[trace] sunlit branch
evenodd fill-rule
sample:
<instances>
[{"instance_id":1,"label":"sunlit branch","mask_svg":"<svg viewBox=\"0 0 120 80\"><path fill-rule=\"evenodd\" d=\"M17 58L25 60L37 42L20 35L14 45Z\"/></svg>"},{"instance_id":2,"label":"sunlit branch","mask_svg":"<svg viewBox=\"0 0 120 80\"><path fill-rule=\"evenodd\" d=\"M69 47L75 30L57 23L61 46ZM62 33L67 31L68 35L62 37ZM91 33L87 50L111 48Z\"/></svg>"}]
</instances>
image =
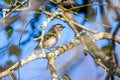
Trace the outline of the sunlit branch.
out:
<instances>
[{"instance_id":1,"label":"sunlit branch","mask_svg":"<svg viewBox=\"0 0 120 80\"><path fill-rule=\"evenodd\" d=\"M61 15L67 23L69 23L70 26L73 30L75 34L80 33L78 31L73 24L73 23L70 22L73 20L69 20L66 15L62 14Z\"/></svg>"},{"instance_id":2,"label":"sunlit branch","mask_svg":"<svg viewBox=\"0 0 120 80\"><path fill-rule=\"evenodd\" d=\"M107 39L111 40L112 38L112 34L105 32L100 32L98 33L97 33L92 36L94 40L95 38L96 41L102 39ZM115 38L114 38L116 42L120 43L120 36L115 36Z\"/></svg>"},{"instance_id":3,"label":"sunlit branch","mask_svg":"<svg viewBox=\"0 0 120 80\"><path fill-rule=\"evenodd\" d=\"M0 20L1 22L3 20L13 12L17 10L15 9L17 9L22 6L28 1L30 0L26 0L24 1L20 4L16 6L16 7L9 10L10 11L7 10L8 13L2 18ZM7 11L3 9L3 12ZM3 15L4 15L4 14L3 13Z\"/></svg>"},{"instance_id":4,"label":"sunlit branch","mask_svg":"<svg viewBox=\"0 0 120 80\"><path fill-rule=\"evenodd\" d=\"M99 4L88 4L80 6L70 8L69 10L71 11L72 10L79 9L85 7L93 6L98 5L103 6L107 6L107 4L97 3Z\"/></svg>"},{"instance_id":5,"label":"sunlit branch","mask_svg":"<svg viewBox=\"0 0 120 80\"><path fill-rule=\"evenodd\" d=\"M95 33L99 33L97 31L90 29L82 25L75 22L76 21L71 21L71 22L82 29L87 31L90 32Z\"/></svg>"},{"instance_id":6,"label":"sunlit branch","mask_svg":"<svg viewBox=\"0 0 120 80\"><path fill-rule=\"evenodd\" d=\"M75 22L76 21L71 20L72 23L77 26L84 30L89 31L87 32L97 33L97 31L90 29L82 25ZM61 18L57 16L56 18L57 18L69 23L69 19L67 18L68 19ZM41 13L45 13L50 16L53 15L51 13L44 11ZM63 16L64 16L64 15L63 14ZM65 18L66 18L66 17L65 16Z\"/></svg>"},{"instance_id":7,"label":"sunlit branch","mask_svg":"<svg viewBox=\"0 0 120 80\"><path fill-rule=\"evenodd\" d=\"M62 5L55 5L57 6L65 11L67 11L77 15L82 18L88 21L90 21L90 20L81 16L76 12L69 9L64 8ZM102 24L104 27L109 28L112 26L106 25L106 24L95 21L94 20L95 23ZM78 6L81 8L88 6L92 6L92 4L90 4L86 5ZM55 2L52 3L57 4ZM108 5L106 4L105 4L104 5ZM100 4L102 5L104 4ZM94 4L93 3L93 5L94 5ZM96 5L97 5L97 4L96 3ZM99 5L99 4L98 3L98 5ZM73 6L73 8L74 8L74 7ZM76 6L76 8L77 8L77 7Z\"/></svg>"},{"instance_id":8,"label":"sunlit branch","mask_svg":"<svg viewBox=\"0 0 120 80\"><path fill-rule=\"evenodd\" d=\"M58 80L58 76L55 68L55 59L53 58L49 58L48 56L48 62L50 73L51 71L52 80Z\"/></svg>"},{"instance_id":9,"label":"sunlit branch","mask_svg":"<svg viewBox=\"0 0 120 80\"><path fill-rule=\"evenodd\" d=\"M41 54L36 54L32 53L32 54L23 60L22 60L20 65L19 66L19 62L18 62L11 67L5 71L1 73L0 74L0 78L10 75L8 74L12 72L15 70L20 67L25 66L23 65L27 64L32 61L36 59L43 58L47 57Z\"/></svg>"},{"instance_id":10,"label":"sunlit branch","mask_svg":"<svg viewBox=\"0 0 120 80\"><path fill-rule=\"evenodd\" d=\"M93 42L92 39L95 41L102 39L114 40L114 45L116 41L117 42L120 43L120 36L118 36L114 34L113 35L109 33L103 32L99 32L95 30L90 29L78 23L73 20L69 19L64 13L65 13L65 11L71 12L72 14L76 14L78 13L73 11L73 10L85 7L98 5L102 6L106 6L108 4L100 4L102 3L96 4L90 4L74 7L67 9L60 4L57 3L52 0L49 1L53 3L61 10L59 12L58 10L53 13L53 14L44 10L42 11L30 10L28 9L31 4L31 3L29 4L29 1L31 0L25 0L22 2L18 2L18 0L15 0L15 3L12 5L15 6L11 9L1 9L1 10L3 13L3 17L0 21L4 20L5 18L9 16L12 12L17 11L36 11L36 12L41 14L42 13L46 13L44 14L51 16L41 24L38 28L42 28L42 33L40 37L34 39L36 40L40 39L41 40L39 44L41 48L42 53L40 54L35 54L34 50L27 58L26 58L19 63L20 62L18 62L11 67L5 71L1 73L0 74L0 78L7 76L10 76L12 80L13 79L11 75L10 74L14 73L14 70L18 69L19 72L19 68L25 65L34 60L44 58L48 60L49 69L53 80L59 80L56 69L55 64L55 59L60 55L76 46L82 44L81 40L82 36L84 39L85 40L89 40L87 41L85 41L87 47L88 46L90 48L91 52L92 54L93 52L94 57L92 56L96 64L97 64L101 66L109 73L111 71L112 71L110 67L107 65L107 61L106 57L109 58L105 54L100 51L102 50L95 51L96 48L97 47L90 43L91 42ZM57 18L62 20L69 24L75 34L78 34L72 41L67 43L63 45L58 46L55 50L48 52L50 53L45 54L44 50L42 44L44 39L44 35L47 24L54 18ZM77 29L76 26L83 30L85 30L94 34L90 35L86 36L88 37L83 37L84 36L80 35ZM120 68L119 70L118 65L116 66L114 61L114 64L110 66L114 67L115 65L115 69L117 68L112 76L115 74L120 77ZM28 7L26 8L21 8L27 1L29 5ZM109 28L111 26L106 25L102 23L99 24L103 24L102 25ZM89 42L90 36L92 38L91 41L90 40ZM85 20L89 20L90 19L84 18ZM118 1L116 4L118 5ZM112 57L115 55L113 54L111 55L113 55ZM92 45L92 47L90 46L89 45ZM116 59L116 57L113 58ZM18 5L16 4L19 3ZM98 21L97 23L99 23ZM42 54L43 52L44 54ZM12 0L11 1L12 3ZM84 46L83 47L84 49ZM117 64L117 61L116 62Z\"/></svg>"},{"instance_id":11,"label":"sunlit branch","mask_svg":"<svg viewBox=\"0 0 120 80\"><path fill-rule=\"evenodd\" d=\"M56 48L56 50L52 51L49 53L48 52L48 58L51 59L49 58L53 59L57 58L57 57L67 51L80 44L80 42L79 38L75 38L75 39L68 43L64 45L62 45ZM47 58L47 56L45 56L41 54L37 54L31 53L32 54L25 59L21 61L21 65L19 66L19 63L18 62L11 67L5 71L1 73L0 74L0 78L7 76L8 76L11 71L15 70L19 67L20 67L25 66L23 65L27 64L32 61L40 58ZM108 33L104 32L99 32L101 33L98 33L90 36L92 37L96 40L105 39L112 39L112 35ZM115 36L115 41L119 43L120 43L120 37L119 36ZM120 76L120 75L116 74L119 76ZM120 72L116 72L119 73L120 73Z\"/></svg>"}]
</instances>

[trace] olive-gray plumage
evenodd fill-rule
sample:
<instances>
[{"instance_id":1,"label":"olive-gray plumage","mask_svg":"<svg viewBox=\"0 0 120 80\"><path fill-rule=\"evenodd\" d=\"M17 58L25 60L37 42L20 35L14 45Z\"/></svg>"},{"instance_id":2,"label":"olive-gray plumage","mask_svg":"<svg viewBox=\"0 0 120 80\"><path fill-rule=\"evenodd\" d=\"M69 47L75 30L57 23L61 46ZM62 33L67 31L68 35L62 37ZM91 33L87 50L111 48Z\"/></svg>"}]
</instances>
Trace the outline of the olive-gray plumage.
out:
<instances>
[{"instance_id":1,"label":"olive-gray plumage","mask_svg":"<svg viewBox=\"0 0 120 80\"><path fill-rule=\"evenodd\" d=\"M44 37L43 44L42 43L43 47L44 48L50 48L54 46L58 41L61 37L62 31L62 30L64 27L60 24L56 24L52 26L52 27ZM40 45L37 45L35 49L33 50L40 49Z\"/></svg>"}]
</instances>

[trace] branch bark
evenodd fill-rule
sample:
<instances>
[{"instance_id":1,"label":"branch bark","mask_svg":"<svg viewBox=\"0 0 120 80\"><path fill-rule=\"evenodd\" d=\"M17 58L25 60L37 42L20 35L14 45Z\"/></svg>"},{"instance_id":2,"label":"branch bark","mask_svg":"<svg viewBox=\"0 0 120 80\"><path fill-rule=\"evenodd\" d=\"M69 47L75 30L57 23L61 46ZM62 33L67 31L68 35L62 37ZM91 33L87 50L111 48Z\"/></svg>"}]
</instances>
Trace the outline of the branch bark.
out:
<instances>
[{"instance_id":1,"label":"branch bark","mask_svg":"<svg viewBox=\"0 0 120 80\"><path fill-rule=\"evenodd\" d=\"M54 59L58 57L60 55L67 51L80 44L80 40L78 39L81 37L77 38L76 38L70 42L66 44L62 45L58 47L53 51L52 50L49 54L48 52L48 56L45 56L41 54L37 54L31 53L32 54L25 59L21 61L21 65L19 66L19 63L18 62L11 67L5 71L1 73L0 74L0 78L4 77L9 75L9 73L15 70L19 67L20 67L25 66L23 65L27 64L32 61L37 59L46 58L46 59L49 58L54 58ZM97 33L93 35L90 36L92 37L96 40L105 39L110 39L108 40L112 39L112 34L111 34L104 32L99 32L101 33ZM120 43L120 36L115 36L115 41L119 43ZM120 76L119 72L120 73L119 71L120 71L119 69L118 71L117 69L116 75L119 76Z\"/></svg>"}]
</instances>

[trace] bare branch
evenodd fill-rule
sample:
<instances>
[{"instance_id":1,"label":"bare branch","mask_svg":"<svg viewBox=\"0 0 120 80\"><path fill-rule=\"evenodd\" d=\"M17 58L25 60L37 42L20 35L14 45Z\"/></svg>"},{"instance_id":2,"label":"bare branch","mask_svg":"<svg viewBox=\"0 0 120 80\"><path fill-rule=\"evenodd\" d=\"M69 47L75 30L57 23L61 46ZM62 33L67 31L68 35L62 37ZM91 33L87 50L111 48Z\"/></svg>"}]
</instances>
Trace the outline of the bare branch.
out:
<instances>
[{"instance_id":1,"label":"bare branch","mask_svg":"<svg viewBox=\"0 0 120 80\"><path fill-rule=\"evenodd\" d=\"M25 66L23 65L27 64L32 61L39 58L43 58L47 57L41 54L35 54L33 53L25 59L21 61L21 64L19 66L19 62L18 62L11 67L5 71L1 73L0 74L0 78L4 77L8 75L9 75L9 73L13 72L15 70L20 67Z\"/></svg>"},{"instance_id":2,"label":"bare branch","mask_svg":"<svg viewBox=\"0 0 120 80\"><path fill-rule=\"evenodd\" d=\"M52 51L49 53L48 52L48 59L54 59L58 57L60 55L67 51L80 44L81 43L79 39L80 38L75 38L74 40L64 45L62 45L56 48L56 50ZM25 66L23 65L27 64L32 61L36 59L43 58L47 58L46 56L41 54L37 54L31 53L32 54L25 59L21 61L21 65L19 66L19 63L18 62L11 67L5 71L1 73L0 74L0 78L4 77L8 75L9 75L10 72L17 69L19 67ZM95 40L106 39L112 39L112 35L108 33L102 32L98 33L94 34L96 35L91 35L91 38L92 36ZM120 43L120 37L119 36L115 36L115 41L119 43ZM116 72L119 73L120 73L120 72Z\"/></svg>"},{"instance_id":3,"label":"bare branch","mask_svg":"<svg viewBox=\"0 0 120 80\"><path fill-rule=\"evenodd\" d=\"M107 39L111 40L112 38L112 34L105 32L101 32L97 33L92 36L94 38L92 39L98 40L103 39ZM115 36L115 38L114 38L116 42L120 43L120 36Z\"/></svg>"}]
</instances>

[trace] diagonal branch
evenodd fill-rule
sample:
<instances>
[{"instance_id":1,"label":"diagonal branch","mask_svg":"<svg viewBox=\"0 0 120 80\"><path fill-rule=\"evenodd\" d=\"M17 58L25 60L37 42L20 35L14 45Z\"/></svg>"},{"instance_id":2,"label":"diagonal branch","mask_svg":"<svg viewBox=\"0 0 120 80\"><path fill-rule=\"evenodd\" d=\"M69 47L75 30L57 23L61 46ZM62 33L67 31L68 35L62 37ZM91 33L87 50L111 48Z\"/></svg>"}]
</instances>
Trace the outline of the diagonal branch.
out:
<instances>
[{"instance_id":1,"label":"diagonal branch","mask_svg":"<svg viewBox=\"0 0 120 80\"><path fill-rule=\"evenodd\" d=\"M15 9L17 9L25 4L28 0L23 1L21 4L20 4L16 6L16 7L12 9L1 19L0 20L1 22L3 20L13 12L17 10ZM4 13L4 8L3 11Z\"/></svg>"},{"instance_id":2,"label":"diagonal branch","mask_svg":"<svg viewBox=\"0 0 120 80\"><path fill-rule=\"evenodd\" d=\"M32 61L36 59L43 58L47 57L41 54L36 54L32 53L32 54L23 60L22 59L20 66L18 61L17 63L16 63L11 67L5 71L1 73L0 74L0 78L10 75L8 74L15 71L13 70L15 70L20 67L25 66L23 65L27 64Z\"/></svg>"},{"instance_id":3,"label":"diagonal branch","mask_svg":"<svg viewBox=\"0 0 120 80\"><path fill-rule=\"evenodd\" d=\"M78 37L76 38L70 42L66 44L62 45L58 47L54 50L49 53L48 52L48 56L43 56L45 55L39 54L30 53L32 54L26 58L25 59L21 61L21 65L19 66L19 63L18 62L11 67L5 71L1 73L0 74L0 78L7 76L8 76L11 71L15 70L19 67L20 67L25 66L23 65L27 64L32 61L38 59L43 58L47 58L48 57L48 61L50 59L54 59L58 57L60 55L67 51L80 44L81 43L79 39L81 38ZM92 37L96 40L105 39L112 39L112 34L111 34L104 32L99 32L101 33L97 33L93 35L90 36ZM115 41L119 43L120 43L120 36L115 36ZM119 72L120 73L119 71L120 71L120 70L117 70L117 71L116 75L119 76L120 76Z\"/></svg>"},{"instance_id":4,"label":"diagonal branch","mask_svg":"<svg viewBox=\"0 0 120 80\"><path fill-rule=\"evenodd\" d=\"M55 68L55 59L53 58L48 58L48 62L50 73L51 71L51 75L53 79L54 80L58 80L58 76Z\"/></svg>"},{"instance_id":5,"label":"diagonal branch","mask_svg":"<svg viewBox=\"0 0 120 80\"><path fill-rule=\"evenodd\" d=\"M97 33L92 36L94 40L95 38L96 41L102 39L107 39L111 40L112 38L112 34L105 32L100 32L98 33ZM120 36L115 36L115 38L114 38L116 42L120 43Z\"/></svg>"}]
</instances>

